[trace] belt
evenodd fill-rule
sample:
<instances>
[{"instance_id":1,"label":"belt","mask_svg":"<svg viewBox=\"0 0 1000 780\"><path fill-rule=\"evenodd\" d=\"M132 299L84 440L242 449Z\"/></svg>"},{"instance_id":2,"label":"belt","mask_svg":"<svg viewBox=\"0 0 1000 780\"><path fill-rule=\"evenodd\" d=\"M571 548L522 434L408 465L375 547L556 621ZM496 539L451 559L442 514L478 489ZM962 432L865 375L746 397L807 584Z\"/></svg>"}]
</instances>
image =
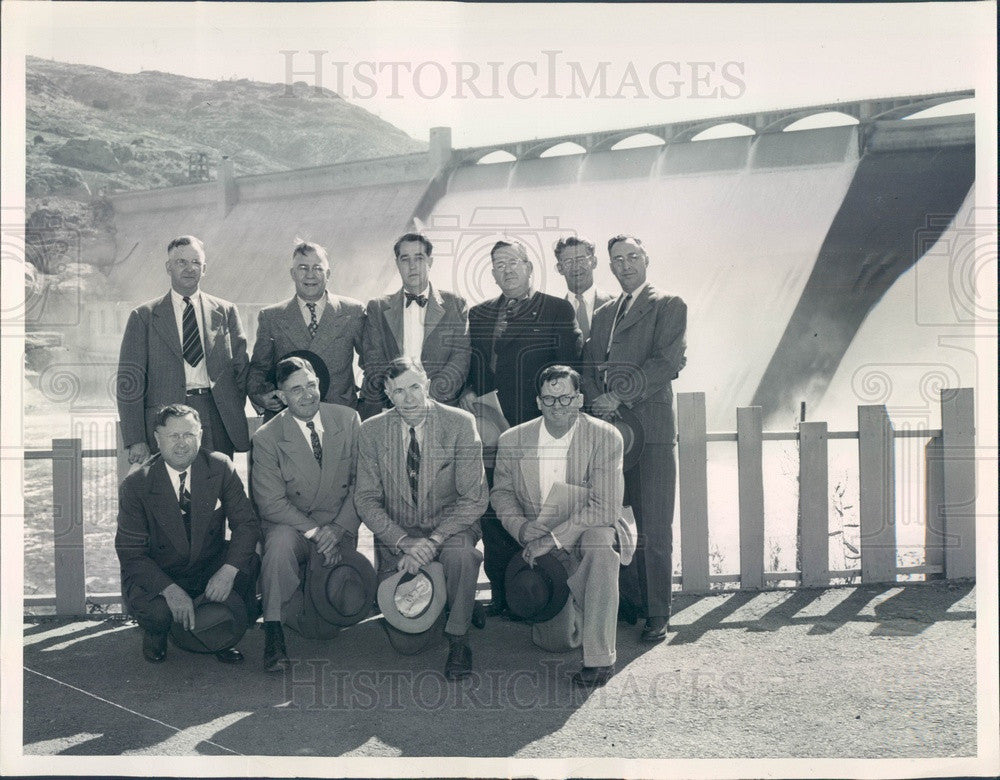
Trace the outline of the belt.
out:
<instances>
[{"instance_id":1,"label":"belt","mask_svg":"<svg viewBox=\"0 0 1000 780\"><path fill-rule=\"evenodd\" d=\"M211 393L211 388L195 388L186 390L186 395L191 396L197 396L206 395Z\"/></svg>"}]
</instances>

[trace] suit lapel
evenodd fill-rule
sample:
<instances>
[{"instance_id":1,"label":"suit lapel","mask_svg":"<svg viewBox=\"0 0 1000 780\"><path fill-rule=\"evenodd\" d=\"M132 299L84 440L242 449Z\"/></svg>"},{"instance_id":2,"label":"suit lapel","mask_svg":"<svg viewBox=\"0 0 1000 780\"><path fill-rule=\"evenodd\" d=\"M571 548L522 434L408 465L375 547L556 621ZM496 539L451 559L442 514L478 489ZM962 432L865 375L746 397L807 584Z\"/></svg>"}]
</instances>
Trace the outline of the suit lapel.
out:
<instances>
[{"instance_id":1,"label":"suit lapel","mask_svg":"<svg viewBox=\"0 0 1000 780\"><path fill-rule=\"evenodd\" d=\"M647 284L626 313L616 329L615 330L615 335L627 329L641 320L650 307L652 299L651 287Z\"/></svg>"},{"instance_id":2,"label":"suit lapel","mask_svg":"<svg viewBox=\"0 0 1000 780\"><path fill-rule=\"evenodd\" d=\"M384 440L389 448L388 461L390 465L389 472L396 484L395 489L407 505L415 507L412 499L406 465L406 458L409 441L404 436L403 420L395 410L386 416L387 431Z\"/></svg>"},{"instance_id":3,"label":"suit lapel","mask_svg":"<svg viewBox=\"0 0 1000 780\"><path fill-rule=\"evenodd\" d=\"M427 343L428 337L444 316L445 312L443 304L443 300L438 292L430 285L424 320L424 337L423 344Z\"/></svg>"},{"instance_id":4,"label":"suit lapel","mask_svg":"<svg viewBox=\"0 0 1000 780\"><path fill-rule=\"evenodd\" d=\"M568 484L581 485L586 481L588 463L586 457L590 450L591 427L582 412L577 418L576 429L573 435L573 439L568 450L568 458L566 478Z\"/></svg>"},{"instance_id":5,"label":"suit lapel","mask_svg":"<svg viewBox=\"0 0 1000 780\"><path fill-rule=\"evenodd\" d=\"M320 467L315 458L310 444L306 439L302 430L291 413L286 411L282 423L282 438L278 443L279 448L291 459L308 479L308 482L316 488L311 496L306 496L312 506L321 478Z\"/></svg>"},{"instance_id":6,"label":"suit lapel","mask_svg":"<svg viewBox=\"0 0 1000 780\"><path fill-rule=\"evenodd\" d=\"M191 521L191 543L190 560L196 560L200 554L205 540L205 536L211 524L215 501L221 494L220 488L221 474L210 475L207 458L200 452L190 468L191 474L192 516Z\"/></svg>"},{"instance_id":7,"label":"suit lapel","mask_svg":"<svg viewBox=\"0 0 1000 780\"><path fill-rule=\"evenodd\" d=\"M389 329L391 335L395 342L395 348L389 351L391 355L396 355L401 353L401 346L404 342L403 329L403 289L388 297L387 303L383 312L383 316Z\"/></svg>"},{"instance_id":8,"label":"suit lapel","mask_svg":"<svg viewBox=\"0 0 1000 780\"><path fill-rule=\"evenodd\" d=\"M219 305L213 299L209 299L203 292L199 297L201 306L202 316L206 332L203 334L206 346L205 351L207 357L212 355L223 329L224 313Z\"/></svg>"},{"instance_id":9,"label":"suit lapel","mask_svg":"<svg viewBox=\"0 0 1000 780\"><path fill-rule=\"evenodd\" d=\"M320 477L318 496L325 496L330 492L337 469L337 464L335 460L335 456L339 457L338 449L335 444L335 438L339 436L344 429L333 413L324 404L320 404L320 414L324 430L322 439L323 461Z\"/></svg>"},{"instance_id":10,"label":"suit lapel","mask_svg":"<svg viewBox=\"0 0 1000 780\"><path fill-rule=\"evenodd\" d=\"M183 360L183 355L170 293L169 293L153 307L153 327L174 353L179 360Z\"/></svg>"},{"instance_id":11,"label":"suit lapel","mask_svg":"<svg viewBox=\"0 0 1000 780\"><path fill-rule=\"evenodd\" d=\"M165 464L161 457L151 466L147 479L147 487L150 498L149 505L158 524L164 531L176 550L184 556L189 556L190 549L176 493L168 476Z\"/></svg>"},{"instance_id":12,"label":"suit lapel","mask_svg":"<svg viewBox=\"0 0 1000 780\"><path fill-rule=\"evenodd\" d=\"M532 519L537 518L543 502L543 498L540 494L539 461L539 435L542 417L530 423L528 428L520 438L521 456L519 460L519 469L527 500L531 503L532 511Z\"/></svg>"},{"instance_id":13,"label":"suit lapel","mask_svg":"<svg viewBox=\"0 0 1000 780\"><path fill-rule=\"evenodd\" d=\"M292 343L306 345L310 344L310 334L302 315L297 298L293 296L284 308L278 321Z\"/></svg>"},{"instance_id":14,"label":"suit lapel","mask_svg":"<svg viewBox=\"0 0 1000 780\"><path fill-rule=\"evenodd\" d=\"M327 344L337 338L341 331L340 321L346 316L340 298L327 292L327 303L319 320L315 336L310 339L308 329L305 327L305 343L309 349L318 354L324 354Z\"/></svg>"}]
</instances>

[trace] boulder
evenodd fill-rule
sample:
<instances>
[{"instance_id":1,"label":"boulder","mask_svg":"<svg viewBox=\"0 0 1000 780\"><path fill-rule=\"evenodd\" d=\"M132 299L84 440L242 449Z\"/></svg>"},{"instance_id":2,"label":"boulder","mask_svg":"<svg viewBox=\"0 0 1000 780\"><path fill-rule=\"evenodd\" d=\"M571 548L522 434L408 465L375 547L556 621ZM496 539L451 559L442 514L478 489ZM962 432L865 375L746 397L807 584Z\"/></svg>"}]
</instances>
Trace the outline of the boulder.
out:
<instances>
[{"instance_id":1,"label":"boulder","mask_svg":"<svg viewBox=\"0 0 1000 780\"><path fill-rule=\"evenodd\" d=\"M51 151L50 155L55 162L74 168L105 172L111 172L119 170L121 166L112 148L111 144L104 140L92 138L75 138L69 140L61 146Z\"/></svg>"}]
</instances>

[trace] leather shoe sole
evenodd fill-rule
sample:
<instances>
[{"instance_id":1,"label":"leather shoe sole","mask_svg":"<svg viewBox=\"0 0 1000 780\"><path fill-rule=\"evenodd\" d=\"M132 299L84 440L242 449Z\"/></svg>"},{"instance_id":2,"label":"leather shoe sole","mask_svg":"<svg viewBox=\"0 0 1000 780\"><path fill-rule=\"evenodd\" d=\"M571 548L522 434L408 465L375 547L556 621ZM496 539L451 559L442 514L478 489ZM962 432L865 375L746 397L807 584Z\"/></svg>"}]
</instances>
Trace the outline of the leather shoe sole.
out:
<instances>
[{"instance_id":1,"label":"leather shoe sole","mask_svg":"<svg viewBox=\"0 0 1000 780\"><path fill-rule=\"evenodd\" d=\"M450 680L460 679L469 676L472 670L472 655L471 648L466 644L457 644L451 646L445 668L445 677Z\"/></svg>"},{"instance_id":2,"label":"leather shoe sole","mask_svg":"<svg viewBox=\"0 0 1000 780\"><path fill-rule=\"evenodd\" d=\"M235 648L230 648L215 653L215 658L220 662L226 664L236 664L244 662L244 656L240 651Z\"/></svg>"},{"instance_id":3,"label":"leather shoe sole","mask_svg":"<svg viewBox=\"0 0 1000 780\"><path fill-rule=\"evenodd\" d=\"M144 632L142 648L142 653L145 660L151 663L160 663L165 660L167 647L167 634L153 634L149 632Z\"/></svg>"},{"instance_id":4,"label":"leather shoe sole","mask_svg":"<svg viewBox=\"0 0 1000 780\"><path fill-rule=\"evenodd\" d=\"M589 667L585 666L572 676L572 682L575 686L590 688L603 686L610 680L614 673L614 666Z\"/></svg>"}]
</instances>

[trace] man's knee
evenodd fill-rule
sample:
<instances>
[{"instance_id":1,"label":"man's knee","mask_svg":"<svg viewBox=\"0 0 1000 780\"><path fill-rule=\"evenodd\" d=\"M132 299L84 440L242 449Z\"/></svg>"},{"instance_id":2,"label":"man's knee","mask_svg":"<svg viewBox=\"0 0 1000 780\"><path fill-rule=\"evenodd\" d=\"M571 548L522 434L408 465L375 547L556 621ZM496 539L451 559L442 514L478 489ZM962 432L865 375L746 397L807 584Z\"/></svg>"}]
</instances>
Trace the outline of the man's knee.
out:
<instances>
[{"instance_id":1,"label":"man's knee","mask_svg":"<svg viewBox=\"0 0 1000 780\"><path fill-rule=\"evenodd\" d=\"M300 543L301 532L290 526L280 525L269 529L264 541L263 564L265 568L276 563L290 559L296 559L296 550Z\"/></svg>"},{"instance_id":2,"label":"man's knee","mask_svg":"<svg viewBox=\"0 0 1000 780\"><path fill-rule=\"evenodd\" d=\"M619 552L615 549L616 537L615 528L603 527L589 529L581 535L580 545L581 552L584 558L596 562L604 562L618 564L620 560Z\"/></svg>"},{"instance_id":3,"label":"man's knee","mask_svg":"<svg viewBox=\"0 0 1000 780\"><path fill-rule=\"evenodd\" d=\"M139 625L144 629L152 633L163 634L169 631L172 621L172 614L163 596L158 596L145 602L140 606L135 606L130 610Z\"/></svg>"},{"instance_id":4,"label":"man's knee","mask_svg":"<svg viewBox=\"0 0 1000 780\"><path fill-rule=\"evenodd\" d=\"M451 566L459 566L463 567L472 566L478 567L482 562L483 558L482 553L476 548L474 539L467 533L460 533L446 539L443 543L438 553L438 559L447 569Z\"/></svg>"}]
</instances>

